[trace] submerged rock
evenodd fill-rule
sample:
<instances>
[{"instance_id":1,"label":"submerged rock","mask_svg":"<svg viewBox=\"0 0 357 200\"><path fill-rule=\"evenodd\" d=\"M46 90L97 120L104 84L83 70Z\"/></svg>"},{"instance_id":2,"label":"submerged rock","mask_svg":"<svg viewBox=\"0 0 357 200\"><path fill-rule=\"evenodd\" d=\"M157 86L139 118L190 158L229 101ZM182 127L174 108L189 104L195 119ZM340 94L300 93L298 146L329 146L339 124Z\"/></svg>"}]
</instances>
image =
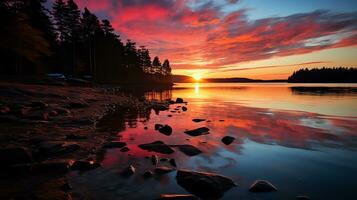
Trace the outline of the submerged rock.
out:
<instances>
[{"instance_id":1,"label":"submerged rock","mask_svg":"<svg viewBox=\"0 0 357 200\"><path fill-rule=\"evenodd\" d=\"M164 126L165 125L159 124L155 124L154 127L155 130L158 130Z\"/></svg>"},{"instance_id":2,"label":"submerged rock","mask_svg":"<svg viewBox=\"0 0 357 200\"><path fill-rule=\"evenodd\" d=\"M119 173L123 176L130 176L134 174L135 174L136 169L135 168L133 165L130 165Z\"/></svg>"},{"instance_id":3,"label":"submerged rock","mask_svg":"<svg viewBox=\"0 0 357 200\"><path fill-rule=\"evenodd\" d=\"M131 150L127 147L124 147L119 150L122 152L127 152Z\"/></svg>"},{"instance_id":4,"label":"submerged rock","mask_svg":"<svg viewBox=\"0 0 357 200\"><path fill-rule=\"evenodd\" d=\"M190 145L172 145L172 147L176 147L182 152L188 156L194 156L199 154L203 152L194 146Z\"/></svg>"},{"instance_id":5,"label":"submerged rock","mask_svg":"<svg viewBox=\"0 0 357 200\"><path fill-rule=\"evenodd\" d=\"M168 125L166 125L164 126L160 128L159 127L159 132L163 134L168 136L172 134L172 128Z\"/></svg>"},{"instance_id":6,"label":"submerged rock","mask_svg":"<svg viewBox=\"0 0 357 200\"><path fill-rule=\"evenodd\" d=\"M143 177L145 178L149 178L153 176L153 172L152 172L149 170L148 170L144 172Z\"/></svg>"},{"instance_id":7,"label":"submerged rock","mask_svg":"<svg viewBox=\"0 0 357 200\"><path fill-rule=\"evenodd\" d=\"M209 134L209 131L210 129L206 127L202 127L195 129L186 131L183 133L185 133L191 136L197 136Z\"/></svg>"},{"instance_id":8,"label":"submerged rock","mask_svg":"<svg viewBox=\"0 0 357 200\"><path fill-rule=\"evenodd\" d=\"M169 161L169 162L173 167L177 167L177 166L176 162L174 158L171 158Z\"/></svg>"},{"instance_id":9,"label":"submerged rock","mask_svg":"<svg viewBox=\"0 0 357 200\"><path fill-rule=\"evenodd\" d=\"M176 103L184 103L183 99L181 98L177 98L176 101Z\"/></svg>"},{"instance_id":10,"label":"submerged rock","mask_svg":"<svg viewBox=\"0 0 357 200\"><path fill-rule=\"evenodd\" d=\"M237 185L230 179L221 175L210 173L197 172L185 170L179 170L176 177L177 183L189 192L203 199L217 199L223 196L224 192Z\"/></svg>"},{"instance_id":11,"label":"submerged rock","mask_svg":"<svg viewBox=\"0 0 357 200\"><path fill-rule=\"evenodd\" d=\"M235 138L230 136L226 136L222 138L221 141L226 145L230 145L235 139Z\"/></svg>"},{"instance_id":12,"label":"submerged rock","mask_svg":"<svg viewBox=\"0 0 357 200\"><path fill-rule=\"evenodd\" d=\"M192 121L197 123L200 122L205 121L205 119L195 118L196 119L192 119Z\"/></svg>"},{"instance_id":13,"label":"submerged rock","mask_svg":"<svg viewBox=\"0 0 357 200\"><path fill-rule=\"evenodd\" d=\"M153 165L157 165L159 161L159 159L157 155L153 155L152 154L151 159Z\"/></svg>"},{"instance_id":14,"label":"submerged rock","mask_svg":"<svg viewBox=\"0 0 357 200\"><path fill-rule=\"evenodd\" d=\"M156 172L154 173L161 175L159 174L164 174L169 173L176 170L175 169L175 168L163 166L161 167L156 167L154 171Z\"/></svg>"},{"instance_id":15,"label":"submerged rock","mask_svg":"<svg viewBox=\"0 0 357 200\"><path fill-rule=\"evenodd\" d=\"M277 191L277 188L268 181L264 180L256 180L251 186L249 190L251 192L272 192Z\"/></svg>"},{"instance_id":16,"label":"submerged rock","mask_svg":"<svg viewBox=\"0 0 357 200\"><path fill-rule=\"evenodd\" d=\"M11 147L7 148L0 148L0 168L4 166L16 165L17 164L31 163L32 161L32 156L30 152L25 148L21 147Z\"/></svg>"},{"instance_id":17,"label":"submerged rock","mask_svg":"<svg viewBox=\"0 0 357 200\"><path fill-rule=\"evenodd\" d=\"M157 199L159 200L199 200L199 198L193 195L189 194L163 194L159 196L161 197L159 198Z\"/></svg>"},{"instance_id":18,"label":"submerged rock","mask_svg":"<svg viewBox=\"0 0 357 200\"><path fill-rule=\"evenodd\" d=\"M151 151L164 154L169 154L174 153L174 151L170 146L166 144L161 141L155 141L155 142L144 144L143 144L138 145L138 147L144 150Z\"/></svg>"},{"instance_id":19,"label":"submerged rock","mask_svg":"<svg viewBox=\"0 0 357 200\"><path fill-rule=\"evenodd\" d=\"M113 141L109 142L108 142L103 145L103 148L121 148L127 145L125 142Z\"/></svg>"}]
</instances>

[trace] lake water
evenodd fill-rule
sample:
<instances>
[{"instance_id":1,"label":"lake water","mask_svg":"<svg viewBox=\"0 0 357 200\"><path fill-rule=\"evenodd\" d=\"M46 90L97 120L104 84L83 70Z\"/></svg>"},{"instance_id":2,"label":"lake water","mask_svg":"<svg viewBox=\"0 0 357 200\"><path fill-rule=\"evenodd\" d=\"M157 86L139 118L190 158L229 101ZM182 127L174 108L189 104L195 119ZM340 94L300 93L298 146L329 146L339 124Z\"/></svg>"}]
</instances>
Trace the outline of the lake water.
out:
<instances>
[{"instance_id":1,"label":"lake water","mask_svg":"<svg viewBox=\"0 0 357 200\"><path fill-rule=\"evenodd\" d=\"M222 174L234 180L238 186L227 191L221 199L294 199L299 195L305 195L315 199L357 199L357 84L252 84L194 83L190 84L176 84L173 90L158 92L146 92L146 98L160 100L181 97L187 102L188 111L174 111L178 104L171 105L170 111L151 112L120 110L106 117L108 126L117 131L118 140L127 142L131 151L124 153L117 149L109 150L103 154L103 167L84 173L71 172L70 180L76 192L86 199L154 199L165 193L184 194L189 193L176 183L176 171L160 176L155 176L149 179L142 179L142 173L146 170L155 168L146 157L155 154L162 158L175 158L179 169L185 169ZM167 155L150 152L140 149L137 145L158 140L171 144L190 144L200 149L204 153L190 157L175 149L175 153ZM248 191L251 184L258 179L266 179L279 188L277 192L256 194ZM185 130L206 126L210 129L210 134L196 137L192 137L184 133ZM173 128L173 134L169 137L154 130L155 123L168 124ZM128 178L120 177L120 171L132 163L137 169L136 174ZM237 138L231 145L224 145L220 140L227 135ZM199 123L192 122L193 118L202 118L207 120ZM159 166L167 166L168 162L160 162ZM146 125L149 130L143 130Z\"/></svg>"}]
</instances>

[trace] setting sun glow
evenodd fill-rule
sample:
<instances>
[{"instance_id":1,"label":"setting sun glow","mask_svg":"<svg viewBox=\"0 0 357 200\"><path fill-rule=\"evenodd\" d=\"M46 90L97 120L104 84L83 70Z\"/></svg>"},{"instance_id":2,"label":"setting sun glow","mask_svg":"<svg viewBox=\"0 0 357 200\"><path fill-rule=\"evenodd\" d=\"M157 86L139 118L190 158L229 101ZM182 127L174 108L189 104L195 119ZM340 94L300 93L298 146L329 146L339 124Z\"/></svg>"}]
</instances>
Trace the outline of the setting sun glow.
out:
<instances>
[{"instance_id":1,"label":"setting sun glow","mask_svg":"<svg viewBox=\"0 0 357 200\"><path fill-rule=\"evenodd\" d=\"M197 74L193 75L194 80L196 81L200 81L201 79L201 75Z\"/></svg>"}]
</instances>

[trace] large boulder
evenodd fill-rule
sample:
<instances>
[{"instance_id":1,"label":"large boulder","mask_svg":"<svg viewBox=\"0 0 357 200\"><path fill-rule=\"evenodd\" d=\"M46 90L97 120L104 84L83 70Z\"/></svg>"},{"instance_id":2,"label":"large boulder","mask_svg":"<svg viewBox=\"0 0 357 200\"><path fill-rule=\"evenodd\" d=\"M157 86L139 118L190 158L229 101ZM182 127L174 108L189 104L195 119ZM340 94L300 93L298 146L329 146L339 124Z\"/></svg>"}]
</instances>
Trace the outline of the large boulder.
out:
<instances>
[{"instance_id":1,"label":"large boulder","mask_svg":"<svg viewBox=\"0 0 357 200\"><path fill-rule=\"evenodd\" d=\"M143 144L138 145L138 147L144 150L160 153L165 154L169 154L174 153L174 151L170 146L166 144L161 141L155 141L155 142L144 144Z\"/></svg>"},{"instance_id":2,"label":"large boulder","mask_svg":"<svg viewBox=\"0 0 357 200\"><path fill-rule=\"evenodd\" d=\"M32 161L32 156L30 152L25 148L21 147L10 147L8 148L0 148L0 161L1 165L0 168L12 165L20 164L31 163Z\"/></svg>"},{"instance_id":3,"label":"large boulder","mask_svg":"<svg viewBox=\"0 0 357 200\"><path fill-rule=\"evenodd\" d=\"M183 133L185 133L191 136L197 136L209 134L209 131L210 129L206 127L202 127L195 129L186 131Z\"/></svg>"},{"instance_id":4,"label":"large boulder","mask_svg":"<svg viewBox=\"0 0 357 200\"><path fill-rule=\"evenodd\" d=\"M216 174L210 173L197 172L185 170L178 170L176 178L178 184L189 192L203 199L218 199L223 196L224 192L237 185L232 181L232 180L224 176Z\"/></svg>"},{"instance_id":5,"label":"large boulder","mask_svg":"<svg viewBox=\"0 0 357 200\"><path fill-rule=\"evenodd\" d=\"M277 188L272 184L268 181L264 180L256 180L251 186L249 190L251 192L272 192L277 191Z\"/></svg>"}]
</instances>

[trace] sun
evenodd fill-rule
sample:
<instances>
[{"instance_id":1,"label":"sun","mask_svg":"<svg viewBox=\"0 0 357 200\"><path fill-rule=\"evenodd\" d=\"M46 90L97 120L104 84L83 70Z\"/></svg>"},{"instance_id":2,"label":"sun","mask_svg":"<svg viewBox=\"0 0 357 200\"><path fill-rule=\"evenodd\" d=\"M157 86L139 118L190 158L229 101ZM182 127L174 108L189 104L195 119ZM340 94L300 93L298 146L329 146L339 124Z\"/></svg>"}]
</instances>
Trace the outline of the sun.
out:
<instances>
[{"instance_id":1,"label":"sun","mask_svg":"<svg viewBox=\"0 0 357 200\"><path fill-rule=\"evenodd\" d=\"M200 81L201 79L201 75L197 74L193 75L193 77L196 81Z\"/></svg>"}]
</instances>

